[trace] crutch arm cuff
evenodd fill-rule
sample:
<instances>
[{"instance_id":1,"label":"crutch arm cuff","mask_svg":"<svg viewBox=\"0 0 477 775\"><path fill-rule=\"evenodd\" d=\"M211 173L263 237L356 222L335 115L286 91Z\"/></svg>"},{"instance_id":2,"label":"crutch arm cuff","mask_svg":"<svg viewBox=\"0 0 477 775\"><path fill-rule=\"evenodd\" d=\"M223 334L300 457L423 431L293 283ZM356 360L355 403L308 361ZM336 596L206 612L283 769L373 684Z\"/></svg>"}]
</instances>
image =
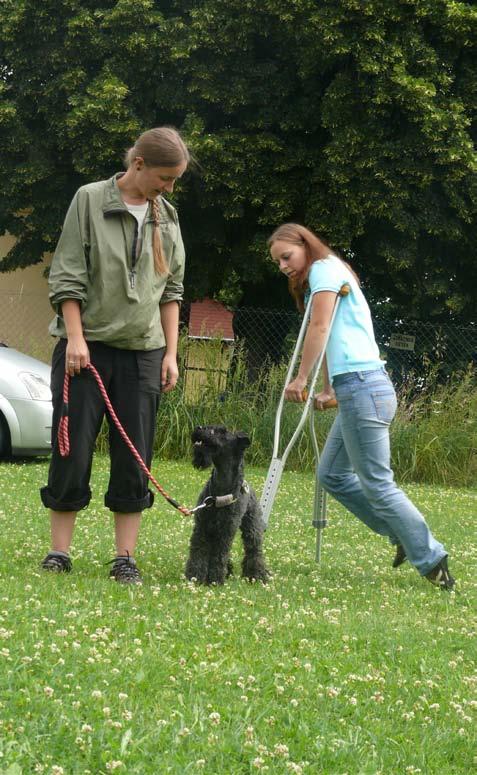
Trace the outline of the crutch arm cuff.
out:
<instances>
[{"instance_id":1,"label":"crutch arm cuff","mask_svg":"<svg viewBox=\"0 0 477 775\"><path fill-rule=\"evenodd\" d=\"M315 528L324 528L328 525L327 520L313 520L312 522L312 526Z\"/></svg>"}]
</instances>

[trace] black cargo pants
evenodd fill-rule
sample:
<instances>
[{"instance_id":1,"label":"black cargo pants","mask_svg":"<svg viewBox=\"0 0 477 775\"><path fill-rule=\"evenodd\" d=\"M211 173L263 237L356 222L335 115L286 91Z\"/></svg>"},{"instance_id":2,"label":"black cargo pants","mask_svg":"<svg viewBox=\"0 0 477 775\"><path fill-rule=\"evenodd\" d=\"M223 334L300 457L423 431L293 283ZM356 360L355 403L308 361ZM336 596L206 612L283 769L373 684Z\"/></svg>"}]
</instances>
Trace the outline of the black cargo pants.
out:
<instances>
[{"instance_id":1,"label":"black cargo pants","mask_svg":"<svg viewBox=\"0 0 477 775\"><path fill-rule=\"evenodd\" d=\"M76 511L86 507L91 499L90 479L94 447L105 412L109 423L110 477L104 504L114 512L127 513L140 512L153 504L154 496L148 489L148 480L110 418L93 374L86 368L70 379L69 416L70 456L64 458L60 455L57 436L59 423L62 415L66 340L61 338L53 351L51 381L53 408L52 439L52 453L47 486L40 490L43 505L57 511ZM109 346L99 342L88 342L91 360L100 375L115 411L128 436L149 468L152 457L156 418L161 392L161 366L165 348L146 351L125 350Z\"/></svg>"}]
</instances>

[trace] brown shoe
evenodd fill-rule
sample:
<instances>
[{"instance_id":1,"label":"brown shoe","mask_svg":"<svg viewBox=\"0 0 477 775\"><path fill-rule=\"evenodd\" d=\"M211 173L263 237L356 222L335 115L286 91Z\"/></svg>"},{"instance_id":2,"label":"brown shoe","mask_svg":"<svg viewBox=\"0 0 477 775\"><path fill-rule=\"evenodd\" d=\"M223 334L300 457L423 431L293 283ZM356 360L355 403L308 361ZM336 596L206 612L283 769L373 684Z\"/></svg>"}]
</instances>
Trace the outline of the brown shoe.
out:
<instances>
[{"instance_id":1,"label":"brown shoe","mask_svg":"<svg viewBox=\"0 0 477 775\"><path fill-rule=\"evenodd\" d=\"M401 544L397 543L396 546L396 551L395 556L392 563L392 568L397 568L406 561L407 557L404 549Z\"/></svg>"}]
</instances>

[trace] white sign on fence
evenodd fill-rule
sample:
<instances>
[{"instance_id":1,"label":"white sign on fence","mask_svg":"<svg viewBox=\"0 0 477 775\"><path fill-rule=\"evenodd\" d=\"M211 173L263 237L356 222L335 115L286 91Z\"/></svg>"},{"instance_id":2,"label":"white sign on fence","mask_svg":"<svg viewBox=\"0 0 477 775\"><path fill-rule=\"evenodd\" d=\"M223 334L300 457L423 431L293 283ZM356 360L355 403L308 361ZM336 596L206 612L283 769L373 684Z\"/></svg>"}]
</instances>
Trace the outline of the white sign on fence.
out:
<instances>
[{"instance_id":1,"label":"white sign on fence","mask_svg":"<svg viewBox=\"0 0 477 775\"><path fill-rule=\"evenodd\" d=\"M406 335L400 334L392 334L390 338L390 342L389 344L390 348L405 350L414 351L415 341L415 336Z\"/></svg>"}]
</instances>

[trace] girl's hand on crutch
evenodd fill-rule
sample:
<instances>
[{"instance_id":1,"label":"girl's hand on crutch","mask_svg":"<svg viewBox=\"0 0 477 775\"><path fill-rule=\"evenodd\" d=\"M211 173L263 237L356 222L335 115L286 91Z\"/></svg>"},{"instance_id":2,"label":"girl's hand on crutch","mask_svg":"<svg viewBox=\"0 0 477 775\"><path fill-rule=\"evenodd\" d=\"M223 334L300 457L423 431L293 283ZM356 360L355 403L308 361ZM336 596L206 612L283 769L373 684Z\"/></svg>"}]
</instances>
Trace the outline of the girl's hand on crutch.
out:
<instances>
[{"instance_id":1,"label":"girl's hand on crutch","mask_svg":"<svg viewBox=\"0 0 477 775\"><path fill-rule=\"evenodd\" d=\"M285 399L294 402L301 403L306 399L306 395L305 391L307 383L306 379L301 377L298 375L293 381L289 383L285 389Z\"/></svg>"},{"instance_id":2,"label":"girl's hand on crutch","mask_svg":"<svg viewBox=\"0 0 477 775\"><path fill-rule=\"evenodd\" d=\"M320 410L324 410L330 408L336 407L337 404L335 392L332 387L328 389L315 394L314 399L314 405L315 409Z\"/></svg>"}]
</instances>

